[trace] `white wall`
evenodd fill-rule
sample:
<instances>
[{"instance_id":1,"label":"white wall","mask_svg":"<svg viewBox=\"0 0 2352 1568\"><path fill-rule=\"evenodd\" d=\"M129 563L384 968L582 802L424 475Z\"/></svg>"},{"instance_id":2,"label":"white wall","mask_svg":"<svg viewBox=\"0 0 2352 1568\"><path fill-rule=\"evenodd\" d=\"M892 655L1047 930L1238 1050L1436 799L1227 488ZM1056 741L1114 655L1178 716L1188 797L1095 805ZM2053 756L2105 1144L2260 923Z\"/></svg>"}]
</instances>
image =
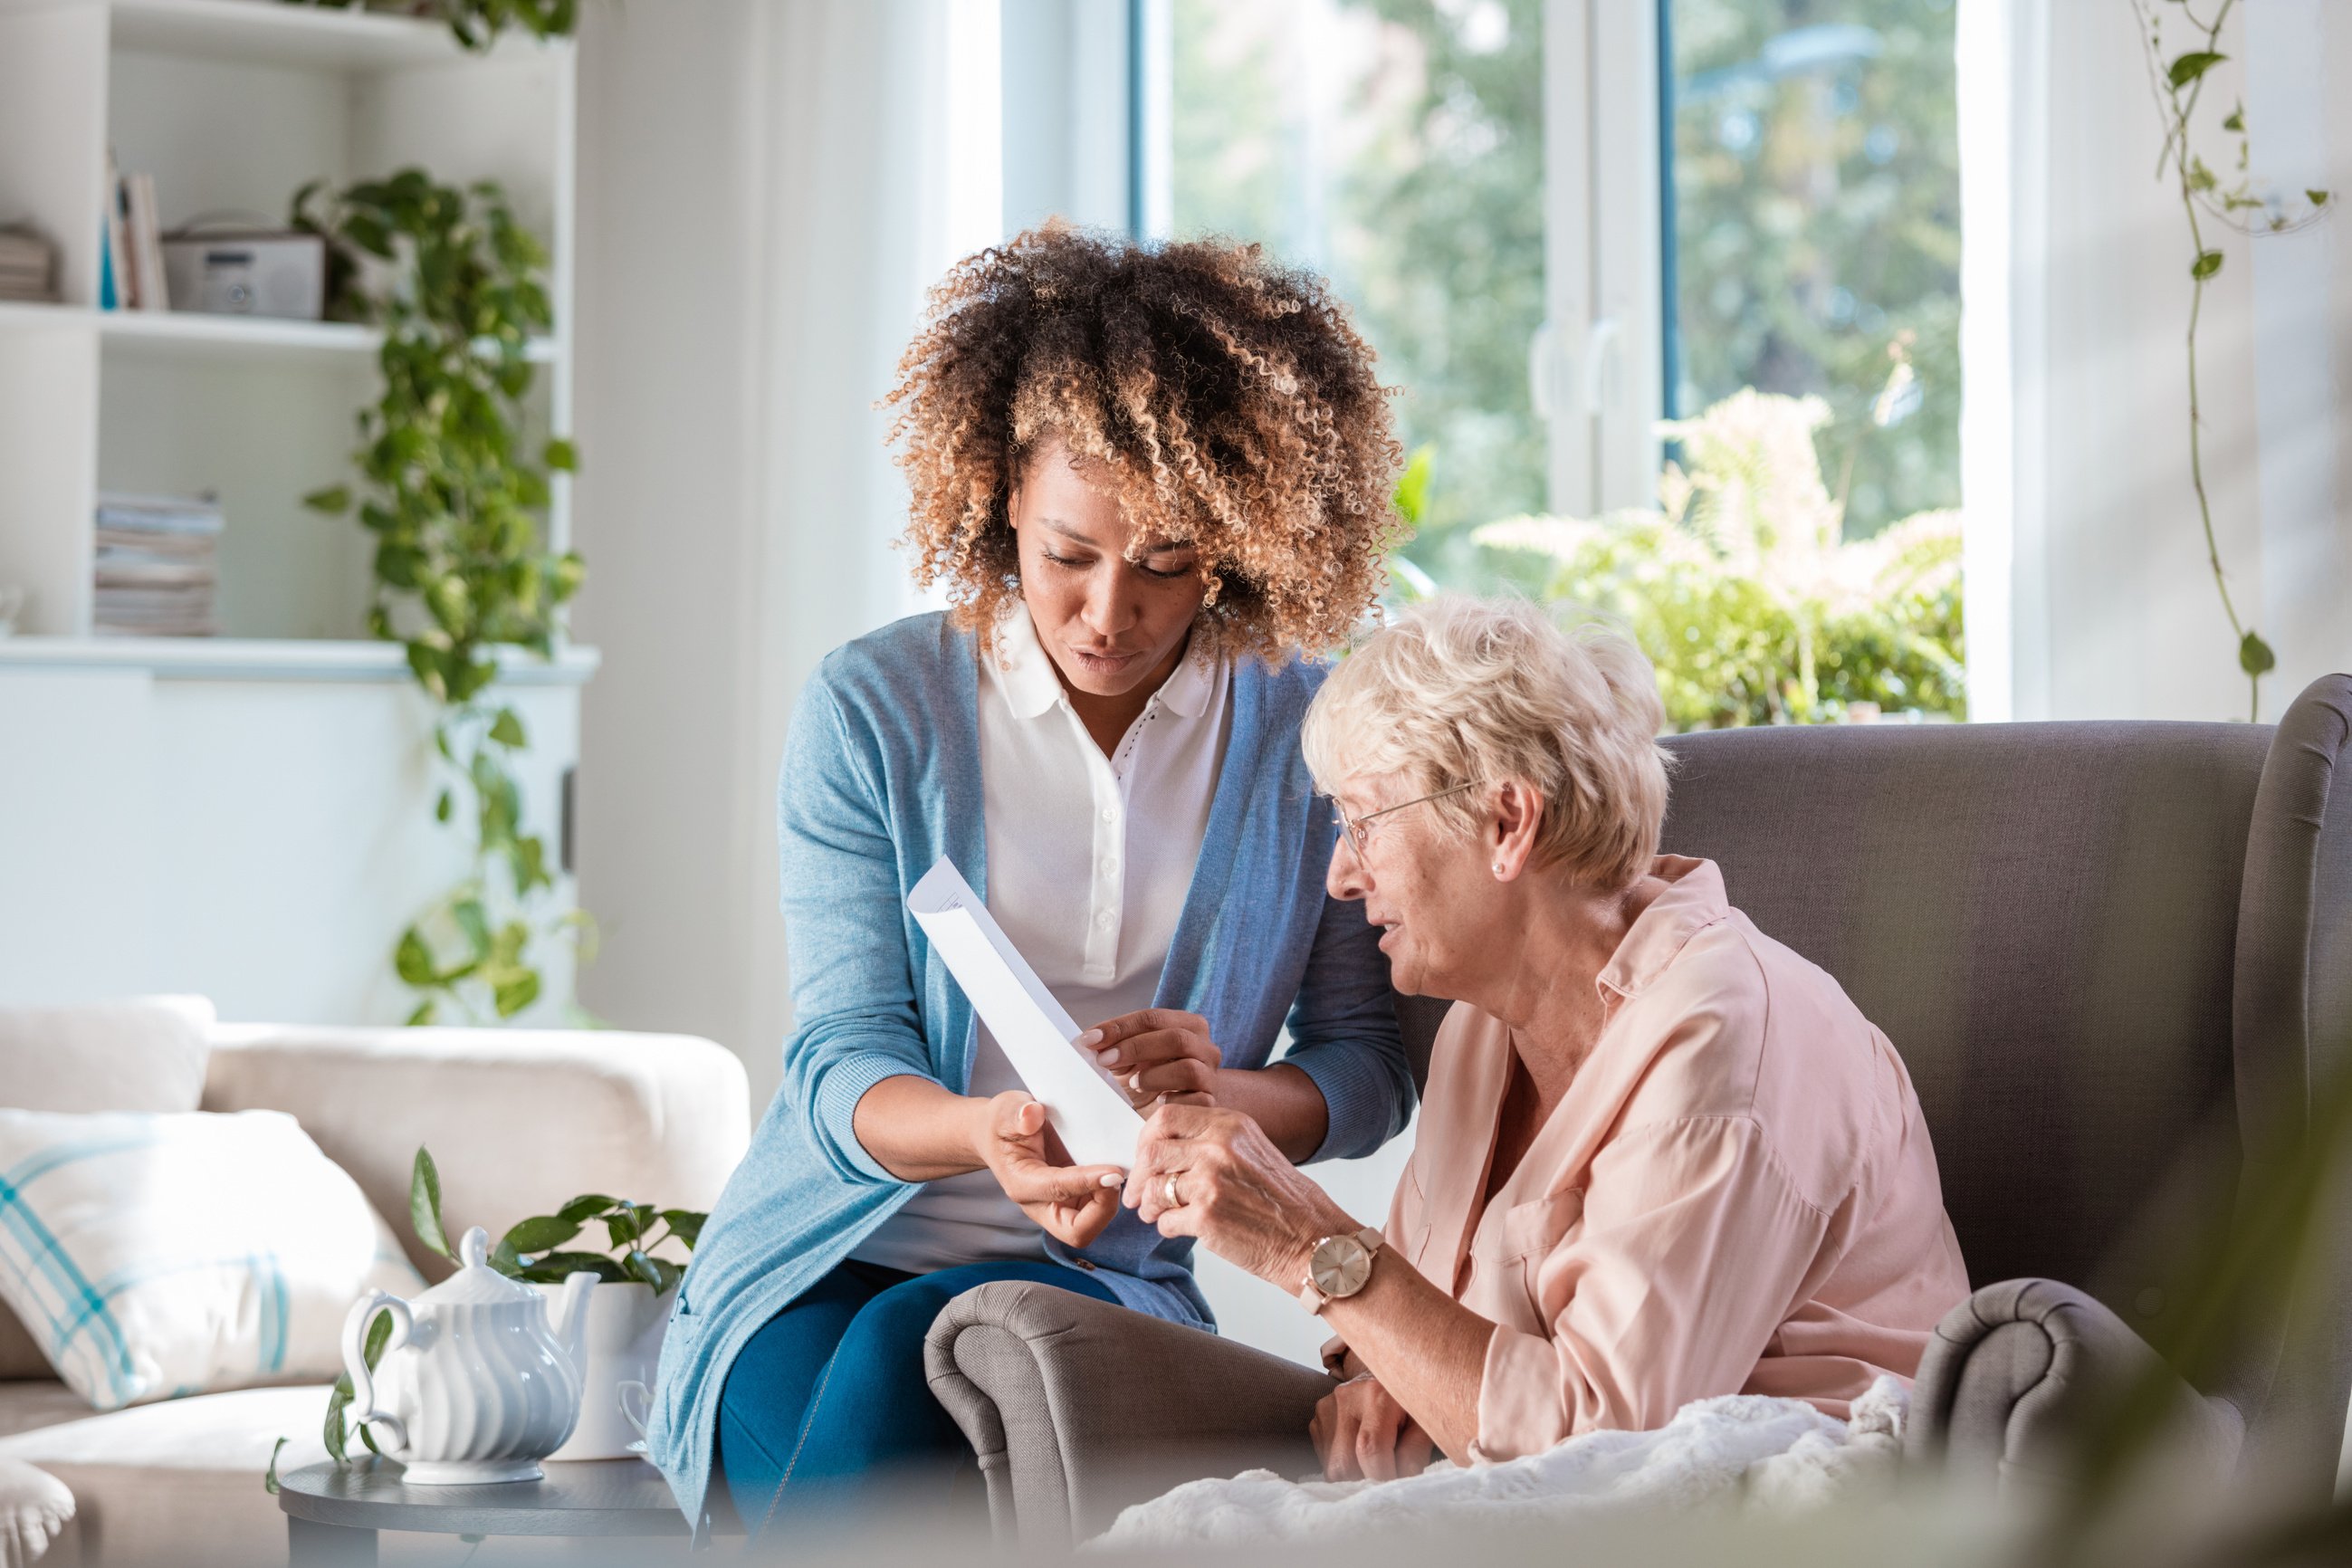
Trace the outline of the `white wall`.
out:
<instances>
[{"instance_id":1,"label":"white wall","mask_svg":"<svg viewBox=\"0 0 2352 1568\"><path fill-rule=\"evenodd\" d=\"M590 5L580 36L579 542L591 567L574 629L606 658L585 705L579 796L583 900L605 923L604 955L581 981L585 1002L618 1025L703 1033L744 1057L759 1107L776 1086L790 1007L774 871L773 786L791 703L817 660L836 645L914 606L890 542L903 524L904 493L884 446L887 419L873 407L919 319L925 290L958 255L996 238L999 200L961 201L953 170L995 153L996 60L960 79L951 0L813 0L790 5L706 0L690 27L641 5Z\"/></svg>"}]
</instances>

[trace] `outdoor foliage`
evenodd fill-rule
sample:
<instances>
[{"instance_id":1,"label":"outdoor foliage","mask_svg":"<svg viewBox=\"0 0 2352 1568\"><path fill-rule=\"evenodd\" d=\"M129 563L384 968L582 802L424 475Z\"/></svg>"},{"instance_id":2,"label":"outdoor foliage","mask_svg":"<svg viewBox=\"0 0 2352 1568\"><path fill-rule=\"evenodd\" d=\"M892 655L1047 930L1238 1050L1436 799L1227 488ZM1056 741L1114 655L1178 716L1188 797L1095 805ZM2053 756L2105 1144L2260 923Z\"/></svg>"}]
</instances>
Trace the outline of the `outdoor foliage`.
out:
<instances>
[{"instance_id":1,"label":"outdoor foliage","mask_svg":"<svg viewBox=\"0 0 2352 1568\"><path fill-rule=\"evenodd\" d=\"M401 934L393 957L398 977L421 995L409 1022L434 1023L446 1003L467 1016L513 1017L539 998L543 982L530 946L542 931L584 930L578 911L541 911L555 886L545 841L523 826L521 791L509 764L530 743L520 714L484 700L498 672L497 649L512 645L551 658L561 609L583 579L580 557L547 549L543 523L551 471L576 466L569 441L548 440L536 464L520 452L533 373L530 340L551 326L543 251L490 183L458 191L410 169L330 195L308 185L295 197L295 224L329 238L333 303L339 314L383 325L382 395L358 419L362 443L353 456L368 488L331 486L304 499L326 515L356 514L375 542L370 632L403 643L415 681L441 710L434 741L450 773L436 802L436 819L470 833L474 871Z\"/></svg>"},{"instance_id":2,"label":"outdoor foliage","mask_svg":"<svg viewBox=\"0 0 2352 1568\"><path fill-rule=\"evenodd\" d=\"M1877 710L1965 717L1958 515L1922 512L1861 542L1846 542L1815 452L1814 433L1830 416L1823 402L1742 391L1695 418L1666 426L1685 456L1665 474L1663 508L1583 521L1528 516L1478 529L1478 544L1517 558L1502 569L1541 597L1591 607L1624 624L1656 666L1670 723L1677 730L1843 720Z\"/></svg>"},{"instance_id":3,"label":"outdoor foliage","mask_svg":"<svg viewBox=\"0 0 2352 1568\"><path fill-rule=\"evenodd\" d=\"M1672 136L1675 236L1676 409L1698 408L1745 389L1823 398L1828 410L1814 437L1845 504L1843 531L1858 539L1910 514L1959 505L1959 195L1953 0L1674 0L1669 11L1674 89ZM1892 344L1914 368L1908 385L1891 405L1881 395ZM1902 426L1901 441L1873 439L1873 426Z\"/></svg>"}]
</instances>

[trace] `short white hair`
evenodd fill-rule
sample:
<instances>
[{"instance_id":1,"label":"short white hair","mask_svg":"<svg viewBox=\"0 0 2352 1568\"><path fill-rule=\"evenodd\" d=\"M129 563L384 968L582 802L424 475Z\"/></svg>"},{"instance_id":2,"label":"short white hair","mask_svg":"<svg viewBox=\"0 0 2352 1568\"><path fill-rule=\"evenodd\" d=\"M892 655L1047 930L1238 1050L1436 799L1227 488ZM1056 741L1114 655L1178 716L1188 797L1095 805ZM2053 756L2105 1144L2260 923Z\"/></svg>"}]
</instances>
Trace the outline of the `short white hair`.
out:
<instances>
[{"instance_id":1,"label":"short white hair","mask_svg":"<svg viewBox=\"0 0 2352 1568\"><path fill-rule=\"evenodd\" d=\"M1536 849L1542 859L1566 863L1579 879L1609 891L1629 886L1645 873L1657 851L1667 800L1667 755L1655 742L1665 719L1654 668L1630 637L1589 616L1566 627L1525 600L1443 595L1408 608L1357 641L1316 695L1305 721L1302 747L1318 787L1328 790L1365 773L1402 773L1425 792L1518 778L1540 792L1546 803ZM1478 825L1478 795L1467 790L1430 804L1457 831L1469 834Z\"/></svg>"}]
</instances>

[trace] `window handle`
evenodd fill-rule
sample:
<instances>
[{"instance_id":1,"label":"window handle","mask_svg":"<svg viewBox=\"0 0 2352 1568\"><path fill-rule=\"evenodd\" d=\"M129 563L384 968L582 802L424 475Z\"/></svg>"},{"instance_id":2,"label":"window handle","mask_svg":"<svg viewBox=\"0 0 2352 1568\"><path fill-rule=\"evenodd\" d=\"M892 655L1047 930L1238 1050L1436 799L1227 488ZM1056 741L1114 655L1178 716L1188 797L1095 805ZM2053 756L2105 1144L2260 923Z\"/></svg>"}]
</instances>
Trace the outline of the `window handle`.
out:
<instances>
[{"instance_id":1,"label":"window handle","mask_svg":"<svg viewBox=\"0 0 2352 1568\"><path fill-rule=\"evenodd\" d=\"M1530 403L1538 418L1549 419L1569 412L1598 416L1616 393L1622 337L1622 323L1612 316L1593 321L1586 331L1580 367L1572 365L1558 328L1549 321L1539 326L1530 340L1528 369Z\"/></svg>"}]
</instances>

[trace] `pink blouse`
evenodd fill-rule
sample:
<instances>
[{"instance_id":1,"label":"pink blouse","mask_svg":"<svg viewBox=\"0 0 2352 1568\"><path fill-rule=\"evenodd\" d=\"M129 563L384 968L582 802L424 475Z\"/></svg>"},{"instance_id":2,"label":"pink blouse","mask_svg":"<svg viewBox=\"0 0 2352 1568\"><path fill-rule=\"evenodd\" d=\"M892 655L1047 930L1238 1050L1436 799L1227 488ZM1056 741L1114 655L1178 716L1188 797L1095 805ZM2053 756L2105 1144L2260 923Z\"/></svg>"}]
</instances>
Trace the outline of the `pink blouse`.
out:
<instances>
[{"instance_id":1,"label":"pink blouse","mask_svg":"<svg viewBox=\"0 0 2352 1568\"><path fill-rule=\"evenodd\" d=\"M1709 861L1664 856L1653 869L1672 885L1643 911L1598 979L1607 1018L1595 1047L1491 1205L1480 1204L1513 1053L1509 1030L1493 1016L1457 1004L1435 1041L1415 1148L1385 1228L1391 1246L1463 1304L1498 1325L1486 1353L1473 1457L1487 1461L1537 1452L1588 1429L1654 1429L1689 1400L1736 1392L1801 1397L1840 1418L1880 1372L1913 1376L1933 1327L1969 1289L1919 1105L1901 1058L1827 973L1761 932L1727 902L1719 870Z\"/></svg>"}]
</instances>

